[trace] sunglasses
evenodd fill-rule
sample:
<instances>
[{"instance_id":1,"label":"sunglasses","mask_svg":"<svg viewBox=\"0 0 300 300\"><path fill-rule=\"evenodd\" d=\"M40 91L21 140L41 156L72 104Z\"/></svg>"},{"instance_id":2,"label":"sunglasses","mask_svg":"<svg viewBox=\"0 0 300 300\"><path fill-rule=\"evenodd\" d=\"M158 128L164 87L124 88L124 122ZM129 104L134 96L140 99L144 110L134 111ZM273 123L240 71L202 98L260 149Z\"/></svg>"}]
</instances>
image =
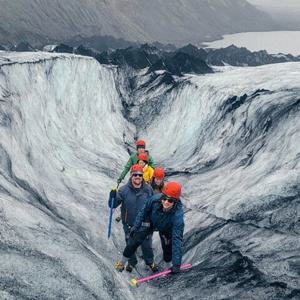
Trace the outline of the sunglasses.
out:
<instances>
[{"instance_id":1,"label":"sunglasses","mask_svg":"<svg viewBox=\"0 0 300 300\"><path fill-rule=\"evenodd\" d=\"M143 177L143 174L133 173L135 174L132 174L133 177Z\"/></svg>"},{"instance_id":2,"label":"sunglasses","mask_svg":"<svg viewBox=\"0 0 300 300\"><path fill-rule=\"evenodd\" d=\"M177 201L177 199L165 196L161 199L164 201L167 201L171 204Z\"/></svg>"}]
</instances>

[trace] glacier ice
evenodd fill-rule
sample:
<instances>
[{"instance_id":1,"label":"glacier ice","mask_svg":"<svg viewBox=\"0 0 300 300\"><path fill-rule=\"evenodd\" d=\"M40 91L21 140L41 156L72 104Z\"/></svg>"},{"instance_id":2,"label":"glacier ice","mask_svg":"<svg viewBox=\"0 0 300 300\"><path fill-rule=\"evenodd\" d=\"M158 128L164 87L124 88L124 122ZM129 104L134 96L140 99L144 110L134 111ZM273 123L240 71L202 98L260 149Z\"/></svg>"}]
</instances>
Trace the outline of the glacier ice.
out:
<instances>
[{"instance_id":1,"label":"glacier ice","mask_svg":"<svg viewBox=\"0 0 300 300\"><path fill-rule=\"evenodd\" d=\"M298 299L300 283L300 197L299 177L300 145L299 91L300 63L289 63L250 68L219 68L216 73L203 76L187 75L172 86L154 83L149 89L145 72L138 73L140 88L134 96L135 105L126 117L122 102L130 103L132 94L126 88L126 74L114 67L101 65L93 59L74 55L41 53L14 53L0 52L0 299L171 299L285 299ZM128 147L137 135L145 138L156 161L167 169L169 176L183 183L186 226L184 244L185 253L184 261L194 263L194 268L186 274L170 277L133 289L128 286L129 275L115 272L112 265L124 247L121 226L114 222L112 240L107 241L106 235L108 214L107 196L128 156ZM148 112L147 127L138 126L142 112ZM157 259L160 260L160 248L156 238Z\"/></svg>"}]
</instances>

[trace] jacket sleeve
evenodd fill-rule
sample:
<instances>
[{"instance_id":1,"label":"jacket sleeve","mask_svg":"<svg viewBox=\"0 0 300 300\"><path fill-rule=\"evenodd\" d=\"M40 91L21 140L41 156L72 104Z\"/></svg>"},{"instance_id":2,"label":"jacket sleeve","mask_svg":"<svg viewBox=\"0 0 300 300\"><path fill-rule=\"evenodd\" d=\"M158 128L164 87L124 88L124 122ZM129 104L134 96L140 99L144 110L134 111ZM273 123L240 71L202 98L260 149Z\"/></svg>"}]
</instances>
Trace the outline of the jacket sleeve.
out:
<instances>
[{"instance_id":1,"label":"jacket sleeve","mask_svg":"<svg viewBox=\"0 0 300 300\"><path fill-rule=\"evenodd\" d=\"M121 188L118 192L117 190L116 198L114 199L113 208L115 208L119 206L122 203L123 199L122 190ZM109 199L108 205L111 209L112 204L112 200L110 196Z\"/></svg>"},{"instance_id":2,"label":"jacket sleeve","mask_svg":"<svg viewBox=\"0 0 300 300\"><path fill-rule=\"evenodd\" d=\"M182 261L182 246L183 238L184 226L183 213L181 210L179 213L174 215L174 219L172 231L172 262L173 266L180 266Z\"/></svg>"},{"instance_id":3,"label":"jacket sleeve","mask_svg":"<svg viewBox=\"0 0 300 300\"><path fill-rule=\"evenodd\" d=\"M149 155L149 159L148 163L154 170L155 166L153 159L151 155Z\"/></svg>"},{"instance_id":4,"label":"jacket sleeve","mask_svg":"<svg viewBox=\"0 0 300 300\"><path fill-rule=\"evenodd\" d=\"M145 170L143 176L145 182L148 183L150 183L151 180L153 175L154 171L152 167L148 165L147 170L146 168L146 172Z\"/></svg>"},{"instance_id":5,"label":"jacket sleeve","mask_svg":"<svg viewBox=\"0 0 300 300\"><path fill-rule=\"evenodd\" d=\"M145 203L143 207L139 212L135 220L135 222L134 226L138 231L141 226L143 221L149 216L151 212L152 204L153 200L151 196Z\"/></svg>"},{"instance_id":6,"label":"jacket sleeve","mask_svg":"<svg viewBox=\"0 0 300 300\"><path fill-rule=\"evenodd\" d=\"M123 180L129 171L130 169L133 164L132 160L132 156L131 155L123 170L121 174L118 179L121 181Z\"/></svg>"},{"instance_id":7,"label":"jacket sleeve","mask_svg":"<svg viewBox=\"0 0 300 300\"><path fill-rule=\"evenodd\" d=\"M151 198L154 194L153 190L150 184L149 185L149 197Z\"/></svg>"},{"instance_id":8,"label":"jacket sleeve","mask_svg":"<svg viewBox=\"0 0 300 300\"><path fill-rule=\"evenodd\" d=\"M154 173L154 169L150 166L149 167L149 182L150 182L152 178Z\"/></svg>"}]
</instances>

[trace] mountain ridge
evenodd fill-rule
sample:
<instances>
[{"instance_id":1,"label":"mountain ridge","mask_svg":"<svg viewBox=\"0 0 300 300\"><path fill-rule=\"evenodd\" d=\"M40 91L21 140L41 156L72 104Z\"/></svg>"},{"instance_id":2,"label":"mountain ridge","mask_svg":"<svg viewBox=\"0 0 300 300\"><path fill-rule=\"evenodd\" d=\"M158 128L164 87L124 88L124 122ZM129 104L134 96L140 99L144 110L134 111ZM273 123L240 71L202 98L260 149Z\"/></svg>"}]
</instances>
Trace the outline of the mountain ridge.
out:
<instances>
[{"instance_id":1,"label":"mountain ridge","mask_svg":"<svg viewBox=\"0 0 300 300\"><path fill-rule=\"evenodd\" d=\"M267 14L260 11L244 0L205 0L201 1L193 0L186 2L179 0L152 1L140 0L118 1L120 0L102 1L92 0L88 2L81 0L72 0L72 7L65 1L57 0L53 1L37 0L18 1L14 0L1 0L0 5L0 43L17 43L24 39L34 45L42 43L64 42L71 39L78 39L79 35L83 39L96 35L103 36L111 36L117 39L122 39L133 42L152 42L169 43L181 46L189 42L198 43L204 40L214 39L224 34L237 32L271 30L277 26Z\"/></svg>"}]
</instances>

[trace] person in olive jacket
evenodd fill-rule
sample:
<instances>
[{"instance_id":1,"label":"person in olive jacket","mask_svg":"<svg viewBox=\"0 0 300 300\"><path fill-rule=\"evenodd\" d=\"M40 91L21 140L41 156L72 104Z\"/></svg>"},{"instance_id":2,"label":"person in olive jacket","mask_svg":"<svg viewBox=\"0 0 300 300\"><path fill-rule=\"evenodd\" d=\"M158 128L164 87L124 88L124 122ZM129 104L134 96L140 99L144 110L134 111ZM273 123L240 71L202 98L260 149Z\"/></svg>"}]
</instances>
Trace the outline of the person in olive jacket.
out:
<instances>
[{"instance_id":1,"label":"person in olive jacket","mask_svg":"<svg viewBox=\"0 0 300 300\"><path fill-rule=\"evenodd\" d=\"M122 181L125 177L133 165L138 163L138 155L142 153L146 153L148 157L148 164L153 168L154 168L154 164L153 159L147 150L145 150L146 144L144 140L137 140L136 142L137 152L132 154L130 157L117 181L118 184L122 182Z\"/></svg>"},{"instance_id":2,"label":"person in olive jacket","mask_svg":"<svg viewBox=\"0 0 300 300\"><path fill-rule=\"evenodd\" d=\"M149 199L147 201L143 208L139 213L136 219L135 223L130 232L130 237L124 250L122 260L116 263L116 266L124 264L133 254L136 250L143 242L147 236L155 231L159 231L164 261L168 262L172 261L172 273L179 273L182 260L182 246L184 226L183 211L182 204L180 200L181 192L181 185L176 182L167 182L164 186L161 194L156 194ZM123 272L122 268L116 268L118 270Z\"/></svg>"},{"instance_id":3,"label":"person in olive jacket","mask_svg":"<svg viewBox=\"0 0 300 300\"><path fill-rule=\"evenodd\" d=\"M109 201L109 207L112 207L112 199L115 199L113 203L113 208L115 208L121 205L121 218L122 220L126 243L128 242L130 231L134 224L138 213L144 205L147 199L148 199L153 195L153 191L150 185L146 184L143 179L143 170L141 166L136 164L131 167L130 175L131 176L127 184L121 187L118 191L112 190ZM144 262L150 267L152 271L156 271L157 267L154 262L154 258L152 246L152 234L149 234L144 240L141 244ZM137 259L135 253L132 253L129 259L126 267L126 271L131 272L137 263ZM122 265L123 269L126 266Z\"/></svg>"}]
</instances>

